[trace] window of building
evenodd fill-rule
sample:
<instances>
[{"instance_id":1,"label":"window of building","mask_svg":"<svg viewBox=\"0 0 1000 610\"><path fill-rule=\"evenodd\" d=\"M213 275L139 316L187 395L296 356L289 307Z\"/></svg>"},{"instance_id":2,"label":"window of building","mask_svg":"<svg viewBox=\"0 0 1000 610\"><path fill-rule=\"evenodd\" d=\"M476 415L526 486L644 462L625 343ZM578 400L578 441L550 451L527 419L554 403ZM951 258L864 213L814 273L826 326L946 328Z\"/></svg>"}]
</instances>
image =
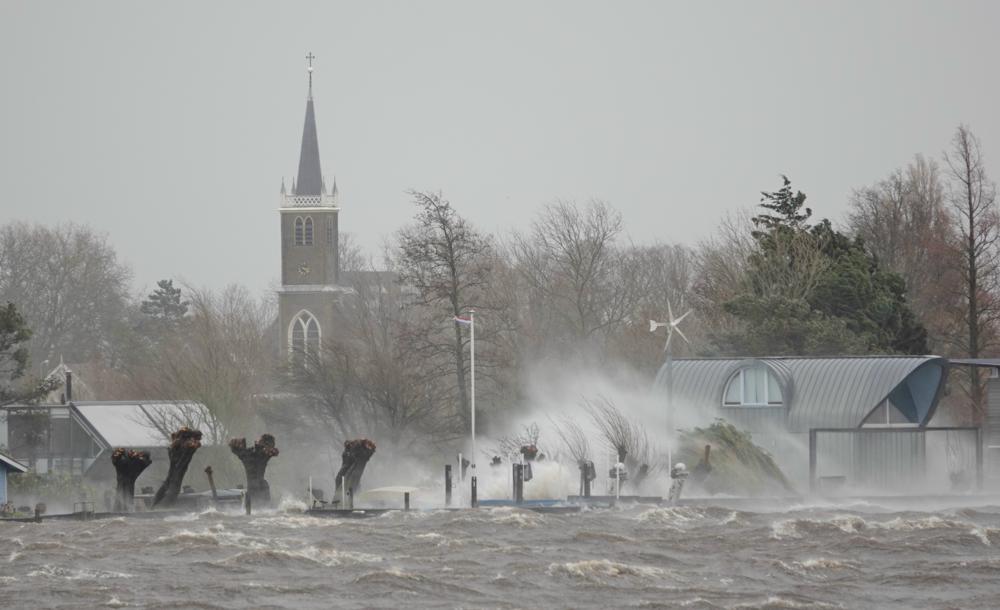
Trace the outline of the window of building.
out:
<instances>
[{"instance_id":1,"label":"window of building","mask_svg":"<svg viewBox=\"0 0 1000 610\"><path fill-rule=\"evenodd\" d=\"M334 228L332 219L328 219L326 227L326 242L329 247L332 247L334 244Z\"/></svg>"},{"instance_id":2,"label":"window of building","mask_svg":"<svg viewBox=\"0 0 1000 610\"><path fill-rule=\"evenodd\" d=\"M298 246L304 244L304 220L300 217L296 217L294 224L294 244Z\"/></svg>"},{"instance_id":3,"label":"window of building","mask_svg":"<svg viewBox=\"0 0 1000 610\"><path fill-rule=\"evenodd\" d=\"M321 329L318 321L309 311L302 311L292 320L289 337L289 348L292 356L303 361L313 359L318 356L321 338Z\"/></svg>"},{"instance_id":4,"label":"window of building","mask_svg":"<svg viewBox=\"0 0 1000 610\"><path fill-rule=\"evenodd\" d=\"M781 388L774 374L764 365L757 366L741 369L732 376L727 384L724 396L724 406L781 406L783 402Z\"/></svg>"},{"instance_id":5,"label":"window of building","mask_svg":"<svg viewBox=\"0 0 1000 610\"><path fill-rule=\"evenodd\" d=\"M306 217L304 223L304 245L310 246L313 245L313 241L314 229L313 221L311 217Z\"/></svg>"},{"instance_id":6,"label":"window of building","mask_svg":"<svg viewBox=\"0 0 1000 610\"><path fill-rule=\"evenodd\" d=\"M909 421L907 417L889 400L885 400L876 407L865 419L862 424L864 426L914 426L915 424Z\"/></svg>"}]
</instances>

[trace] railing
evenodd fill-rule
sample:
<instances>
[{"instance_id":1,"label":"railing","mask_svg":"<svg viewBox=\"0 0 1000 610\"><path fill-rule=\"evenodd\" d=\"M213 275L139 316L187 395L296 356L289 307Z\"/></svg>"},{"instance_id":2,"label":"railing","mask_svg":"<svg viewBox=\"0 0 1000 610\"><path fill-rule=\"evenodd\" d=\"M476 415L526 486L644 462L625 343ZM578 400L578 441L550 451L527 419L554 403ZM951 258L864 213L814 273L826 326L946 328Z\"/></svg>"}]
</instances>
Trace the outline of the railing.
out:
<instances>
[{"instance_id":1,"label":"railing","mask_svg":"<svg viewBox=\"0 0 1000 610\"><path fill-rule=\"evenodd\" d=\"M306 207L336 207L336 197L328 195L282 195L281 207L285 208Z\"/></svg>"}]
</instances>

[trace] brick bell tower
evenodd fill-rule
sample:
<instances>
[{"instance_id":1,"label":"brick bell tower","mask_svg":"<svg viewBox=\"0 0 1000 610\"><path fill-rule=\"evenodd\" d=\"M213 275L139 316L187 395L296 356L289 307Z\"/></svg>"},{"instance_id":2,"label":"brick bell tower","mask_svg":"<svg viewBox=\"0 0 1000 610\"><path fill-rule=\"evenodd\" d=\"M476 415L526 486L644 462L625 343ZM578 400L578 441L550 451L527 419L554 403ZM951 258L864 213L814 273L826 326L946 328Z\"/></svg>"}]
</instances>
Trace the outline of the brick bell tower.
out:
<instances>
[{"instance_id":1,"label":"brick bell tower","mask_svg":"<svg viewBox=\"0 0 1000 610\"><path fill-rule=\"evenodd\" d=\"M281 264L281 287L278 293L281 349L291 357L308 359L317 356L323 341L332 334L338 297L345 289L339 285L338 228L338 194L336 181L327 192L321 169L314 107L312 81L314 56L310 53L305 57L308 61L308 90L297 177L288 191L282 181L280 196Z\"/></svg>"}]
</instances>

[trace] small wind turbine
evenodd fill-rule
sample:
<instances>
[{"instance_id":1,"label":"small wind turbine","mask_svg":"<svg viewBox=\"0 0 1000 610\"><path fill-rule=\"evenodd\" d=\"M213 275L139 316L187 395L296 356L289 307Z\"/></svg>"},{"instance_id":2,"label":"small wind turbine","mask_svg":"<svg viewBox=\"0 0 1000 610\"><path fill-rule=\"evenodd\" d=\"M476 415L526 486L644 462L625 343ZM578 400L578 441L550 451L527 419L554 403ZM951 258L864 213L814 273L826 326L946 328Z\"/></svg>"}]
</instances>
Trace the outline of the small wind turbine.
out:
<instances>
[{"instance_id":1,"label":"small wind turbine","mask_svg":"<svg viewBox=\"0 0 1000 610\"><path fill-rule=\"evenodd\" d=\"M667 414L668 443L672 442L672 438L674 434L673 411L673 360L670 348L671 340L675 331L687 344L691 343L679 328L680 322L690 314L690 309L678 318L674 318L671 305L667 300L668 322L657 322L650 319L650 333L654 332L660 327L668 327L667 338L663 350L666 354L666 378L668 391ZM672 447L668 445L668 470L672 468Z\"/></svg>"},{"instance_id":2,"label":"small wind turbine","mask_svg":"<svg viewBox=\"0 0 1000 610\"><path fill-rule=\"evenodd\" d=\"M650 319L650 333L654 332L660 327L668 327L667 339L663 351L668 353L669 359L669 347L674 331L687 343L691 343L679 328L678 326L693 310L689 310L678 318L673 318L672 308L669 301L667 302L668 312L668 322L657 322Z\"/></svg>"}]
</instances>

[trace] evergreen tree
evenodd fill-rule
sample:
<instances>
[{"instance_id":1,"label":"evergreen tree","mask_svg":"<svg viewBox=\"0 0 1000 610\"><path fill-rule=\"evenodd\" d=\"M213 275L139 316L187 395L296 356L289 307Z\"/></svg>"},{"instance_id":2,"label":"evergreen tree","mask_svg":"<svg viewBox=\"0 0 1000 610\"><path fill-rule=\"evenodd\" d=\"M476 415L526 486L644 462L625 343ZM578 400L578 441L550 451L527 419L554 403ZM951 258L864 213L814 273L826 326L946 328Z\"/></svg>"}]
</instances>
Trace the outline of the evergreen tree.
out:
<instances>
[{"instance_id":1,"label":"evergreen tree","mask_svg":"<svg viewBox=\"0 0 1000 610\"><path fill-rule=\"evenodd\" d=\"M189 302L181 299L181 289L173 286L172 279L158 280L157 287L141 304L141 312L154 319L170 323L177 323L185 316L188 310Z\"/></svg>"},{"instance_id":2,"label":"evergreen tree","mask_svg":"<svg viewBox=\"0 0 1000 610\"><path fill-rule=\"evenodd\" d=\"M773 213L760 213L751 220L757 229L751 234L759 241L768 241L777 233L799 231L808 228L807 222L813 211L809 208L803 208L807 196L799 190L793 194L790 180L786 175L782 175L783 185L779 190L772 192L762 192L760 207Z\"/></svg>"},{"instance_id":3,"label":"evergreen tree","mask_svg":"<svg viewBox=\"0 0 1000 610\"><path fill-rule=\"evenodd\" d=\"M800 191L793 193L789 179L782 175L783 187L772 193L762 192L761 206L768 211L753 218L758 249L748 260L749 275L744 293L724 304L726 311L744 322L741 328L715 337L720 349L731 353L765 355L813 355L855 353L899 353L922 354L927 352L927 334L906 301L905 282L899 274L881 268L860 239L854 239L835 230L826 218L813 226L808 224L812 211L804 206L806 196Z\"/></svg>"},{"instance_id":4,"label":"evergreen tree","mask_svg":"<svg viewBox=\"0 0 1000 610\"><path fill-rule=\"evenodd\" d=\"M16 382L24 376L29 360L29 351L26 345L32 334L23 317L14 304L9 302L0 308L0 406L21 401L33 400L58 386L59 380L47 380L36 384L19 387Z\"/></svg>"}]
</instances>

